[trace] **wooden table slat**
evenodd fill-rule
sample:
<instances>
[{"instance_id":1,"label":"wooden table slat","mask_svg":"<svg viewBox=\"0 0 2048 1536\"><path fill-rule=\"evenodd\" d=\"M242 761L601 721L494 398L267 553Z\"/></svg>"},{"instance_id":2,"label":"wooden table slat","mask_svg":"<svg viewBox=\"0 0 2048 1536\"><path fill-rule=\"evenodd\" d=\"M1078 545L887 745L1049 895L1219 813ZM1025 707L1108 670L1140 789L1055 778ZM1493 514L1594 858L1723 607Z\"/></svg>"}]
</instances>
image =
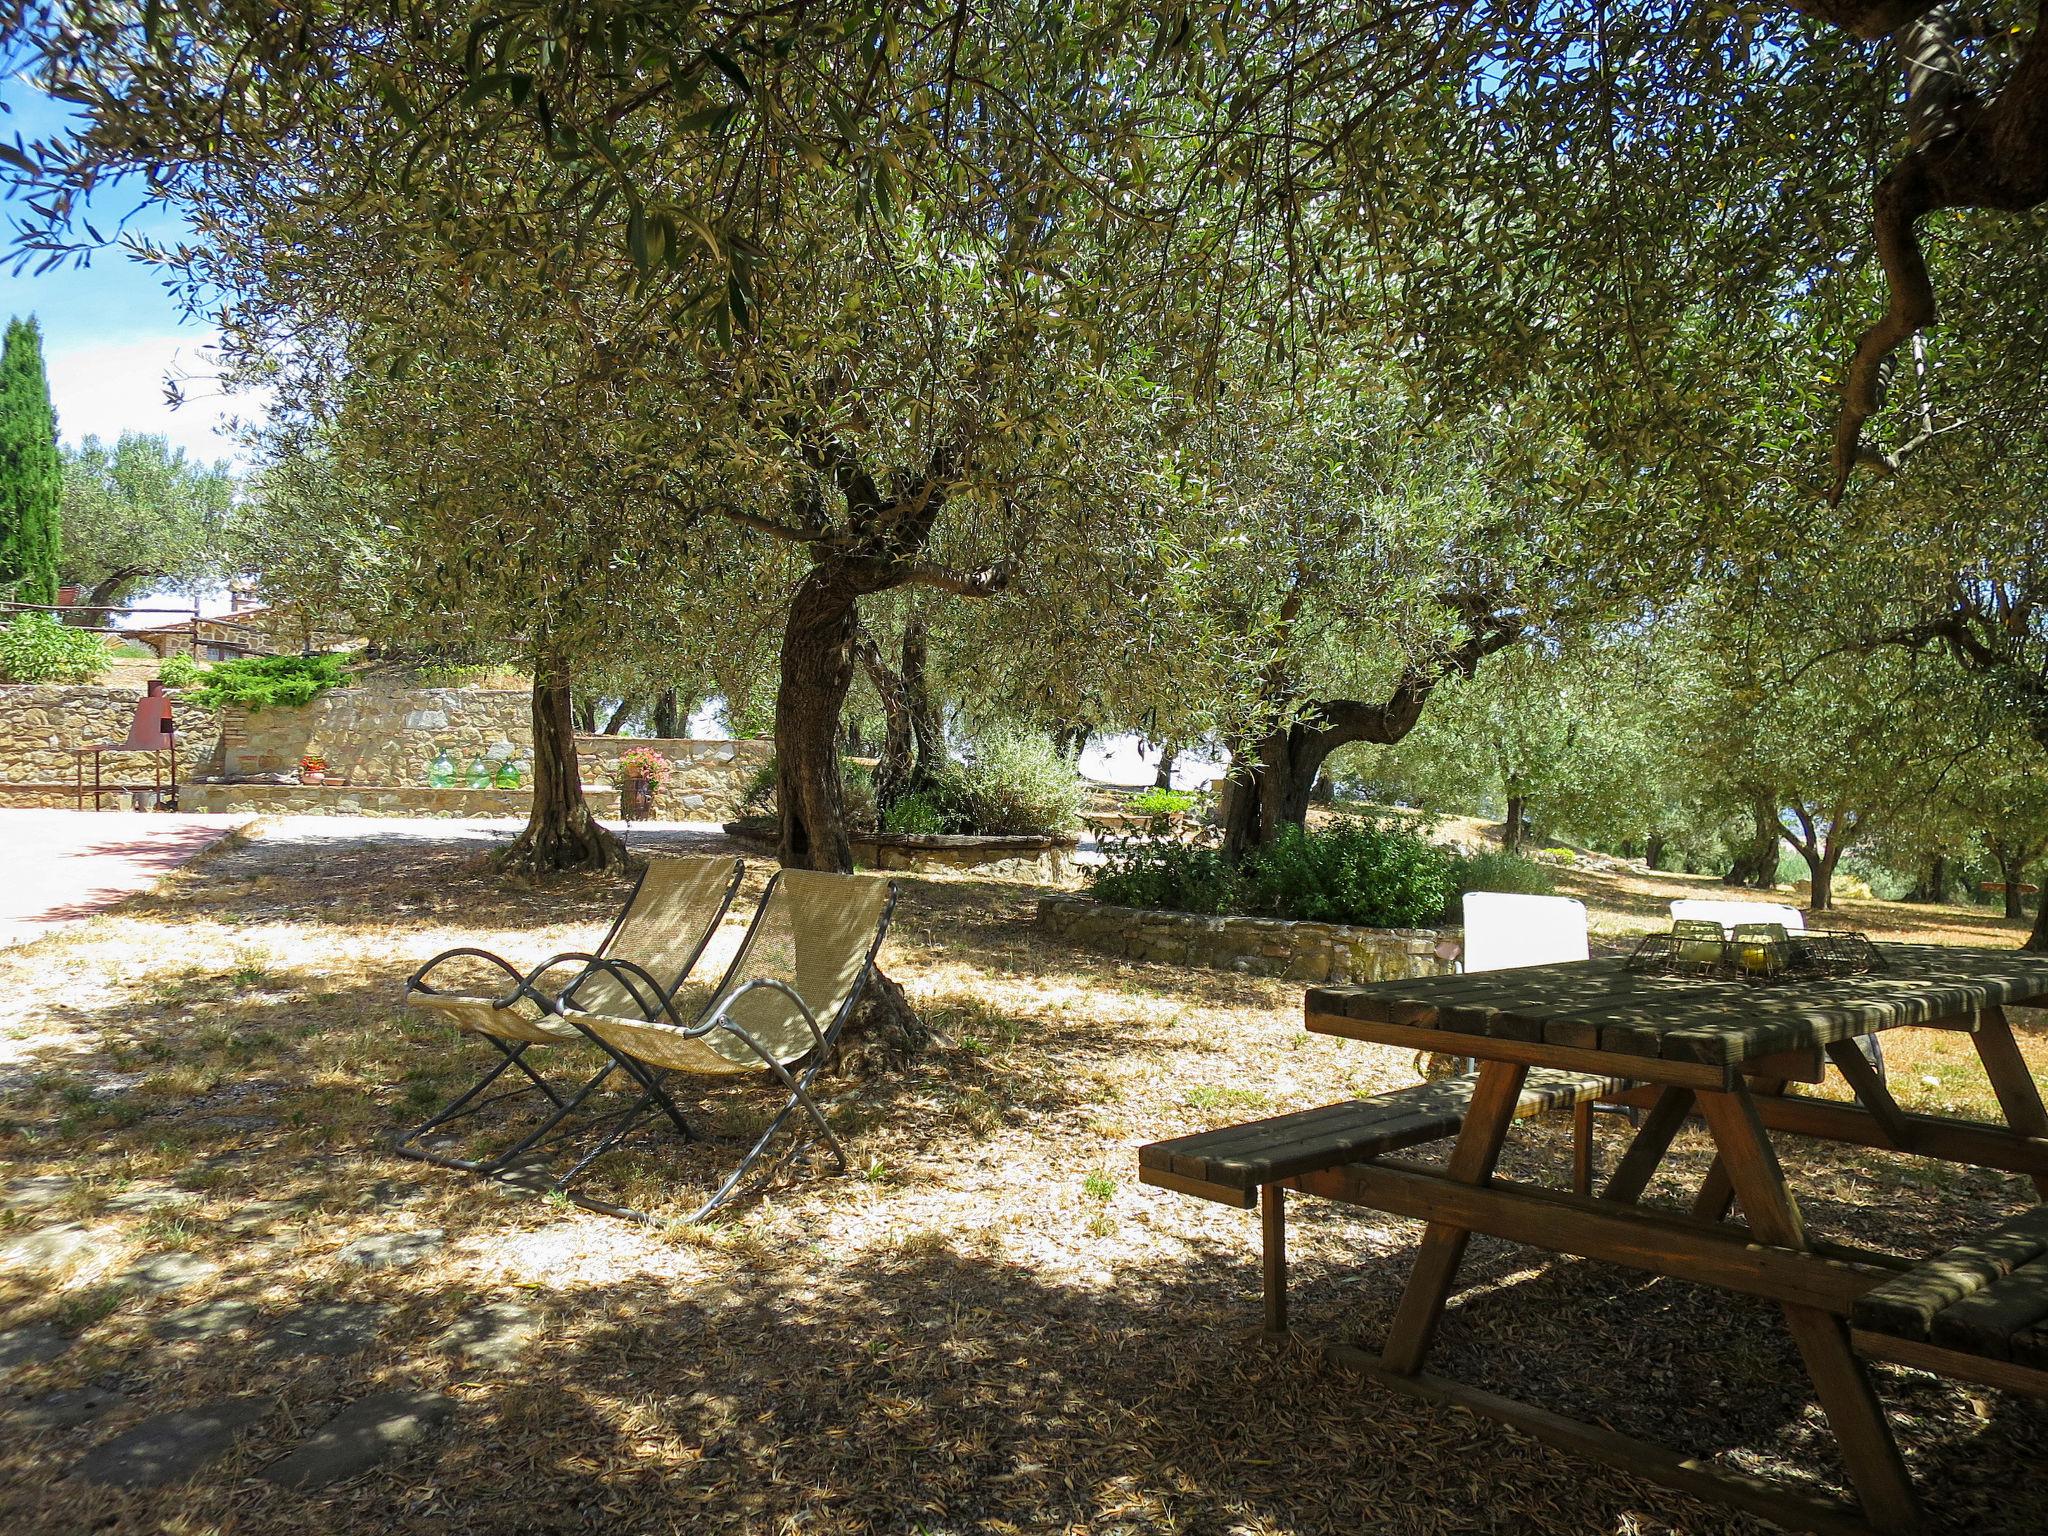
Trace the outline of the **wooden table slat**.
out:
<instances>
[{"instance_id":1,"label":"wooden table slat","mask_svg":"<svg viewBox=\"0 0 2048 1536\"><path fill-rule=\"evenodd\" d=\"M1879 945L1887 968L1867 975L1761 985L1630 972L1614 957L1485 973L1310 988L1304 1003L1309 1014L1726 1068L1780 1050L1810 1049L1895 1027L1962 1018L1971 1027L1982 1009L2048 997L2048 954L1910 944Z\"/></svg>"}]
</instances>

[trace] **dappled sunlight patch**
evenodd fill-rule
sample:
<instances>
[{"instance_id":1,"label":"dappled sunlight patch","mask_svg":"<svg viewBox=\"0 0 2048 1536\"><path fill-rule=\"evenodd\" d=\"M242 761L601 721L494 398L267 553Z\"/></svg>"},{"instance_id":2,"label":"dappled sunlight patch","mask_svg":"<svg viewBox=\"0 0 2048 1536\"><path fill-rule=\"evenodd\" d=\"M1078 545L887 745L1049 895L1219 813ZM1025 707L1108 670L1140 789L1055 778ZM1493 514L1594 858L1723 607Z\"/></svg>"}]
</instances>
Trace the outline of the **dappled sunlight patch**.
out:
<instances>
[{"instance_id":1,"label":"dappled sunlight patch","mask_svg":"<svg viewBox=\"0 0 2048 1536\"><path fill-rule=\"evenodd\" d=\"M576 1528L597 1516L619 1529L938 1529L1465 1530L1498 1522L1501 1486L1532 1531L1748 1529L1452 1415L1373 1393L1293 1345L1258 1349L1255 1217L1142 1186L1134 1149L1158 1137L1413 1082L1407 1054L1305 1033L1298 985L1083 955L1048 943L1030 924L1030 891L968 880L910 881L888 963L946 1042L900 1073L819 1081L852 1167L837 1178L811 1147L771 1165L754 1194L703 1225L683 1224L779 1102L762 1081L683 1091L678 1102L711 1143L644 1133L603 1165L601 1188L655 1214L653 1227L613 1220L540 1193L394 1159L383 1144L481 1067L476 1043L397 1006L403 977L440 947L470 942L536 961L601 933L620 885L596 880L552 892L495 887L429 843L380 862L322 854L317 870L257 842L136 907L1 958L20 1055L0 1061L0 1149L9 1177L69 1180L40 1206L0 1206L0 1242L74 1223L92 1243L57 1267L0 1273L0 1325L51 1324L70 1346L6 1386L33 1395L119 1378L126 1396L102 1423L0 1446L0 1527L46 1528L53 1517L203 1530L302 1531L311 1506L249 1476L340 1403L401 1386L449 1393L458 1411L417 1464L328 1489L317 1509L323 1529L427 1530L453 1504L476 1529ZM1661 1285L1648 1309L1617 1300L1616 1272L1475 1243L1472 1300L1447 1325L1447 1371L1475 1375L1516 1360L1549 1392L1641 1420L1678 1401L1696 1447L1766 1469L1815 1461L1810 1434L1767 1393L1716 1420L1690 1405L1727 1398L1719 1372L1775 1382L1783 1343L1765 1319L1729 1361L1702 1364L1688 1342L1716 1322L1716 1297ZM2018 1197L2015 1181L1788 1146L1810 1220L1853 1239L1912 1248ZM147 1412L249 1390L281 1405L208 1479L155 1496L70 1492L48 1474ZM1396 1303L1418 1225L1302 1199L1291 1234L1303 1328L1375 1336ZM1915 1387L1909 1450L2001 1462L2039 1419L1980 1420L1961 1392ZM509 1367L451 1354L449 1331L496 1306L531 1310L535 1336ZM376 1318L369 1342L352 1354L291 1354L278 1341L313 1307ZM1906 1071L1964 1099L1968 1039L1918 1034ZM1504 1171L1556 1180L1570 1163L1568 1126L1519 1129ZM1703 1134L1684 1131L1657 1195L1686 1201L1711 1156ZM1615 1156L1627 1127L1601 1116L1602 1154ZM413 1237L366 1264L355 1244ZM174 1256L158 1290L132 1272Z\"/></svg>"}]
</instances>

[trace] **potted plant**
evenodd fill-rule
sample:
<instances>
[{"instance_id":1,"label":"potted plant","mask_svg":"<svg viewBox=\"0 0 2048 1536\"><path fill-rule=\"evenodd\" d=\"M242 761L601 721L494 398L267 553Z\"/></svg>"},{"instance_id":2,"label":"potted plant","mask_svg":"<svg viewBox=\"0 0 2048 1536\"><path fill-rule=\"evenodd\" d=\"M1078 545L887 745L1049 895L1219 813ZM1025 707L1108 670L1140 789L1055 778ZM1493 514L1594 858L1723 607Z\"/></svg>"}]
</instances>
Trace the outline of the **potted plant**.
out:
<instances>
[{"instance_id":1,"label":"potted plant","mask_svg":"<svg viewBox=\"0 0 2048 1536\"><path fill-rule=\"evenodd\" d=\"M653 819L655 791L667 782L671 769L670 761L651 748L637 747L622 753L619 759L619 770L621 777L621 816L626 821Z\"/></svg>"},{"instance_id":2,"label":"potted plant","mask_svg":"<svg viewBox=\"0 0 2048 1536\"><path fill-rule=\"evenodd\" d=\"M301 784L310 785L325 784L327 764L325 758L314 755L308 755L301 758L299 766L299 776Z\"/></svg>"}]
</instances>

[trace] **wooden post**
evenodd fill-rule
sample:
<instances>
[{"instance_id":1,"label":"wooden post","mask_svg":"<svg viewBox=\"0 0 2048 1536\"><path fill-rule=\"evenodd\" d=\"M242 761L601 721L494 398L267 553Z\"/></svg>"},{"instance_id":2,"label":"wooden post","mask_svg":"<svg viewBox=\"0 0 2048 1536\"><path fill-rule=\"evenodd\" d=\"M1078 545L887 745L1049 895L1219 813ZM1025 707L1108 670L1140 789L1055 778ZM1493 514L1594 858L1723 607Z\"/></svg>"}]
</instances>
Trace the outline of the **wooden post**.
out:
<instances>
[{"instance_id":1,"label":"wooden post","mask_svg":"<svg viewBox=\"0 0 2048 1536\"><path fill-rule=\"evenodd\" d=\"M1697 1219L1715 1222L1727 1221L1735 1202L1735 1188L1723 1157L1717 1152L1696 1196L1691 1213ZM1754 1085L1754 1091L1770 1097L1782 1097L1787 1083L1782 1079L1758 1079Z\"/></svg>"},{"instance_id":2,"label":"wooden post","mask_svg":"<svg viewBox=\"0 0 2048 1536\"><path fill-rule=\"evenodd\" d=\"M1603 1199L1625 1204L1636 1204L1667 1152L1677 1132L1694 1108L1695 1093L1689 1088L1669 1087L1663 1090L1642 1123L1602 1195Z\"/></svg>"},{"instance_id":3,"label":"wooden post","mask_svg":"<svg viewBox=\"0 0 2048 1536\"><path fill-rule=\"evenodd\" d=\"M1285 1244L1285 1188L1277 1184L1265 1184L1260 1189L1265 1329L1268 1337L1284 1337L1288 1331L1287 1300L1287 1264Z\"/></svg>"},{"instance_id":4,"label":"wooden post","mask_svg":"<svg viewBox=\"0 0 2048 1536\"><path fill-rule=\"evenodd\" d=\"M1420 1370L1432 1342L1471 1231L1447 1221L1432 1221L1424 1232L1415 1265L1389 1329L1382 1359L1386 1369L1409 1376ZM1448 1178L1472 1185L1484 1185L1492 1175L1516 1110L1528 1068L1518 1063L1482 1061L1463 1127L1446 1168Z\"/></svg>"},{"instance_id":5,"label":"wooden post","mask_svg":"<svg viewBox=\"0 0 2048 1536\"><path fill-rule=\"evenodd\" d=\"M2048 1107L2044 1107L2041 1092L2026 1064L2003 1008L1994 1004L1983 1009L1978 1028L1972 1035L1982 1064L2010 1128L2022 1135L2048 1139ZM2048 1174L2037 1173L2032 1176L2038 1194L2048 1198Z\"/></svg>"},{"instance_id":6,"label":"wooden post","mask_svg":"<svg viewBox=\"0 0 2048 1536\"><path fill-rule=\"evenodd\" d=\"M1837 1440L1846 1470L1873 1527L1887 1536L1906 1536L1921 1529L1920 1513L1907 1470L1863 1366L1852 1352L1844 1320L1816 1308L1785 1302L1782 1311ZM1732 1091L1702 1093L1697 1097L1714 1135L1735 1196L1740 1200L1752 1232L1764 1243L1811 1252L1803 1222L1748 1089L1739 1083Z\"/></svg>"},{"instance_id":7,"label":"wooden post","mask_svg":"<svg viewBox=\"0 0 2048 1536\"><path fill-rule=\"evenodd\" d=\"M1574 1138L1573 1191L1581 1195L1589 1195L1592 1190L1594 1167L1594 1117L1595 1101L1587 1097L1574 1106Z\"/></svg>"}]
</instances>

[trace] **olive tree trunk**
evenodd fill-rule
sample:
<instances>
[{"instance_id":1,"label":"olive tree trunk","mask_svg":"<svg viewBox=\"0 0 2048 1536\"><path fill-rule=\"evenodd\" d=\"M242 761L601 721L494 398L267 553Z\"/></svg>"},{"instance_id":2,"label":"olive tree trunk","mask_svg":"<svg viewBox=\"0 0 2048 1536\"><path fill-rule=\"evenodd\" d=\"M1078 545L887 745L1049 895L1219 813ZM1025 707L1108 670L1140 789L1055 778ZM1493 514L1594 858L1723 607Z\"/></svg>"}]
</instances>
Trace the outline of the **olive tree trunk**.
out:
<instances>
[{"instance_id":1,"label":"olive tree trunk","mask_svg":"<svg viewBox=\"0 0 2048 1536\"><path fill-rule=\"evenodd\" d=\"M874 688L884 714L885 736L875 771L875 795L878 812L886 813L909 793L913 779L915 747L913 718L902 676L888 667L877 642L864 630L857 636L857 654L862 668Z\"/></svg>"},{"instance_id":2,"label":"olive tree trunk","mask_svg":"<svg viewBox=\"0 0 2048 1536\"><path fill-rule=\"evenodd\" d=\"M841 715L855 663L858 634L858 590L826 562L807 573L791 599L781 653L775 716L776 792L781 821L779 855L782 867L850 874L853 869L837 748ZM855 1072L881 1069L913 1057L930 1045L931 1032L913 1010L900 985L877 968L871 975L858 1010L840 1037L840 1065Z\"/></svg>"},{"instance_id":3,"label":"olive tree trunk","mask_svg":"<svg viewBox=\"0 0 2048 1536\"><path fill-rule=\"evenodd\" d=\"M1507 797L1502 841L1503 851L1509 854L1519 854L1523 846L1526 814L1526 797L1519 794L1512 794Z\"/></svg>"},{"instance_id":4,"label":"olive tree trunk","mask_svg":"<svg viewBox=\"0 0 2048 1536\"><path fill-rule=\"evenodd\" d=\"M906 621L902 639L900 676L915 749L907 784L907 792L917 792L930 786L945 770L948 760L942 713L934 701L929 684L927 626L922 616L913 611Z\"/></svg>"},{"instance_id":5,"label":"olive tree trunk","mask_svg":"<svg viewBox=\"0 0 2048 1536\"><path fill-rule=\"evenodd\" d=\"M577 754L570 680L565 666L542 663L535 668L531 699L533 746L533 789L528 825L501 857L501 867L516 873L536 875L568 871L621 869L627 860L623 842L594 818L583 796Z\"/></svg>"},{"instance_id":6,"label":"olive tree trunk","mask_svg":"<svg viewBox=\"0 0 2048 1536\"><path fill-rule=\"evenodd\" d=\"M791 600L781 650L774 725L777 803L781 820L779 858L784 867L848 873L854 868L845 819L838 744L841 714L851 680L858 627L856 591L823 563L804 576Z\"/></svg>"},{"instance_id":7,"label":"olive tree trunk","mask_svg":"<svg viewBox=\"0 0 2048 1536\"><path fill-rule=\"evenodd\" d=\"M1721 883L1770 890L1776 887L1781 832L1777 804L1767 797L1757 796L1750 801L1753 823L1752 842L1732 863Z\"/></svg>"}]
</instances>

